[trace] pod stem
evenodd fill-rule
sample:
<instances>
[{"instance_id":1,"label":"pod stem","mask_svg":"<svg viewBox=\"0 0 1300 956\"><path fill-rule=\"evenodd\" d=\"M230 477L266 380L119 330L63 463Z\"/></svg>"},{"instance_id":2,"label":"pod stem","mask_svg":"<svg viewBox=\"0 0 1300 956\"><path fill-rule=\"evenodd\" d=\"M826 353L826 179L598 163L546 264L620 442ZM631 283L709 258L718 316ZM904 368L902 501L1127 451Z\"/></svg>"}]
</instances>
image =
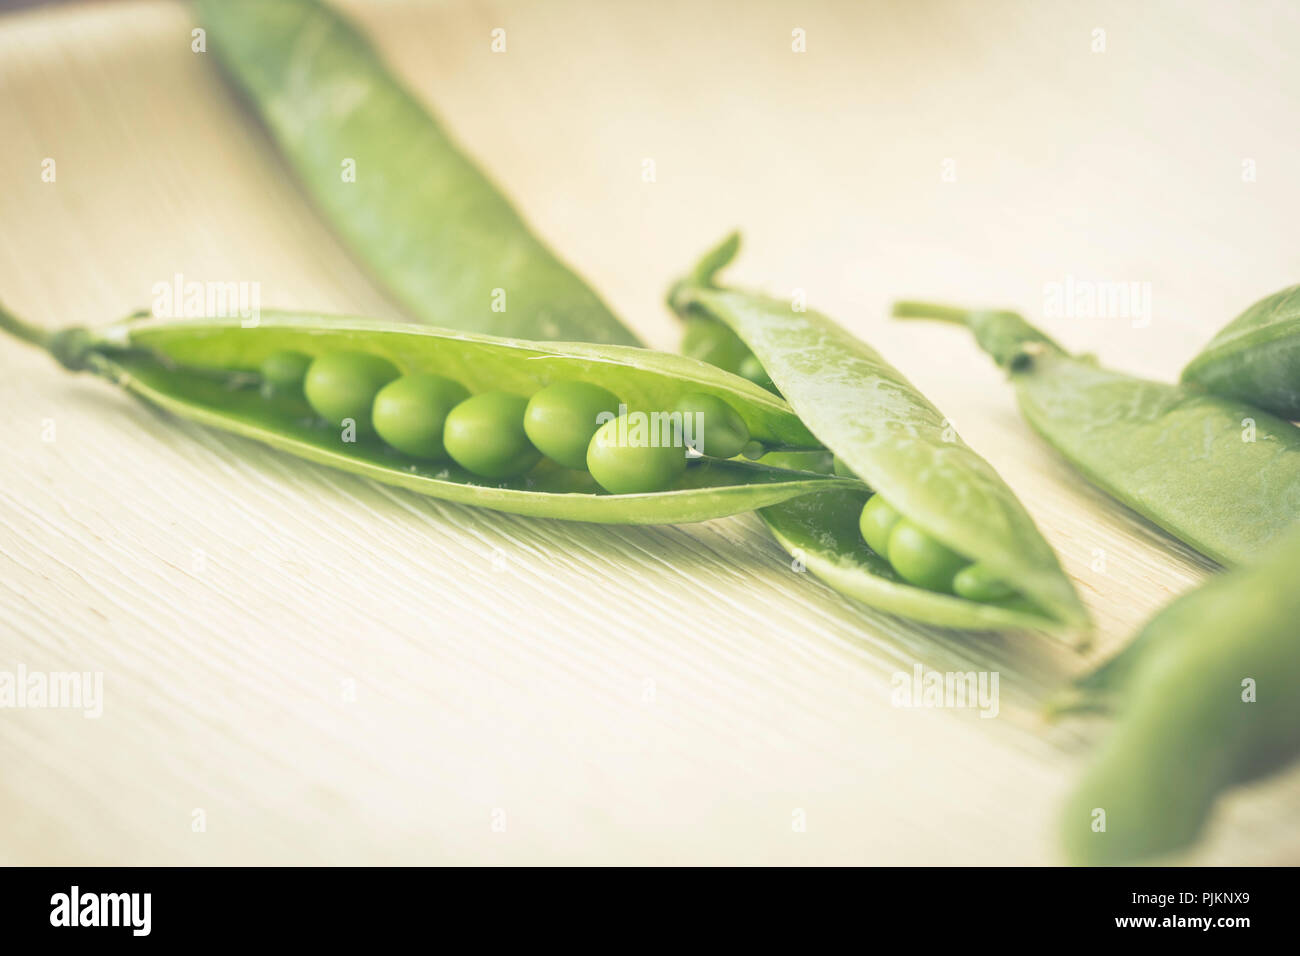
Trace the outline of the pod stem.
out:
<instances>
[{"instance_id":1,"label":"pod stem","mask_svg":"<svg viewBox=\"0 0 1300 956\"><path fill-rule=\"evenodd\" d=\"M81 371L90 370L103 375L103 362L95 355L96 343L95 337L85 328L73 327L52 331L28 323L15 316L0 303L0 328L12 335L49 353L53 358L70 371Z\"/></svg>"},{"instance_id":2,"label":"pod stem","mask_svg":"<svg viewBox=\"0 0 1300 956\"><path fill-rule=\"evenodd\" d=\"M741 239L739 231L733 231L702 256L687 275L673 283L668 292L667 301L670 310L684 317L692 308L692 294L695 290L717 288L714 280L717 273L730 264L739 250Z\"/></svg>"},{"instance_id":3,"label":"pod stem","mask_svg":"<svg viewBox=\"0 0 1300 956\"><path fill-rule=\"evenodd\" d=\"M892 317L906 319L926 319L966 325L971 310L947 305L908 300L894 302L892 309Z\"/></svg>"},{"instance_id":4,"label":"pod stem","mask_svg":"<svg viewBox=\"0 0 1300 956\"><path fill-rule=\"evenodd\" d=\"M741 239L739 231L734 230L702 256L690 273L688 282L694 286L713 287L716 274L732 262L739 250Z\"/></svg>"},{"instance_id":5,"label":"pod stem","mask_svg":"<svg viewBox=\"0 0 1300 956\"><path fill-rule=\"evenodd\" d=\"M11 313L0 302L0 327L13 336L46 351L50 351L55 332L27 323Z\"/></svg>"},{"instance_id":6,"label":"pod stem","mask_svg":"<svg viewBox=\"0 0 1300 956\"><path fill-rule=\"evenodd\" d=\"M979 345L1001 366L1010 372L1022 371L1032 366L1036 357L1046 351L1067 355L1064 348L1044 333L1030 324L1017 313L1003 310L969 310L945 305L912 301L899 301L894 304L892 312L894 317L906 319L930 319L964 326L973 333Z\"/></svg>"}]
</instances>

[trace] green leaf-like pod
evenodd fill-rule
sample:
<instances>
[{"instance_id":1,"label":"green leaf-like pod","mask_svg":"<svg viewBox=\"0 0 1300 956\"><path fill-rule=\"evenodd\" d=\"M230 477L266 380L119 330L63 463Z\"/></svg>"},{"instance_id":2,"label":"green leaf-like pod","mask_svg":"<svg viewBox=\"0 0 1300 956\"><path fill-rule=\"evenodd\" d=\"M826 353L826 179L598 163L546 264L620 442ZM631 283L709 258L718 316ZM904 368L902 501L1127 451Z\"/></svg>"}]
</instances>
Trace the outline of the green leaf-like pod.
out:
<instances>
[{"instance_id":1,"label":"green leaf-like pod","mask_svg":"<svg viewBox=\"0 0 1300 956\"><path fill-rule=\"evenodd\" d=\"M639 342L598 296L533 234L508 200L457 146L422 104L392 75L371 45L345 18L317 0L199 0L200 24L209 31L208 47L244 93L307 192L347 245L414 318L429 324L500 335L634 345Z\"/></svg>"},{"instance_id":2,"label":"green leaf-like pod","mask_svg":"<svg viewBox=\"0 0 1300 956\"><path fill-rule=\"evenodd\" d=\"M809 570L838 590L874 606L947 627L1030 627L1072 631L1086 627L1087 615L1051 549L1013 493L986 462L956 437L941 413L874 350L816 311L794 311L789 303L714 286L711 281L723 258L715 251L705 257L707 284L687 278L673 287L669 300L680 315L706 314L730 327L751 349L782 394L820 442L909 521L958 554L985 565L993 575L1008 582L1032 607L982 603L909 585L860 537L859 520L866 495L822 495L795 506L764 509L763 516L785 549L800 552ZM722 247L735 251L733 237ZM789 461L770 455L762 461Z\"/></svg>"},{"instance_id":3,"label":"green leaf-like pod","mask_svg":"<svg viewBox=\"0 0 1300 956\"><path fill-rule=\"evenodd\" d=\"M1182 372L1182 382L1200 386L1213 393L1248 402L1292 421L1300 420L1300 284L1280 291L1255 303L1218 333Z\"/></svg>"},{"instance_id":4,"label":"green leaf-like pod","mask_svg":"<svg viewBox=\"0 0 1300 956\"><path fill-rule=\"evenodd\" d=\"M743 461L704 459L692 463L670 491L615 496L602 491L590 475L543 461L522 477L497 481L477 477L454 465L407 459L375 439L345 440L338 427L319 421L301 395L268 394L258 387L260 363L275 352L290 350L310 356L361 351L390 362L403 375L429 373L448 377L476 394L498 391L527 396L556 381L581 381L602 387L640 409L670 409L684 396L703 393L725 400L757 438L769 445L816 448L816 440L782 400L740 378L686 357L623 346L526 342L408 324L329 316L263 312L257 326L244 329L239 318L163 320L137 316L92 332L45 333L0 310L0 327L52 352L67 368L91 370L168 412L272 445L301 457L438 498L526 515L605 523L662 524L697 521L750 511L824 489L863 489L859 481Z\"/></svg>"},{"instance_id":5,"label":"green leaf-like pod","mask_svg":"<svg viewBox=\"0 0 1300 956\"><path fill-rule=\"evenodd\" d=\"M1071 861L1086 864L1123 864L1170 853L1189 846L1202 830L1219 796L1230 788L1281 768L1300 752L1300 657L1295 636L1300 607L1300 527L1293 529L1253 565L1219 577L1173 602L1151 619L1131 645L1082 684L1092 694L1104 688L1109 702L1118 712L1118 722L1069 800L1062 815L1062 838Z\"/></svg>"},{"instance_id":6,"label":"green leaf-like pod","mask_svg":"<svg viewBox=\"0 0 1300 956\"><path fill-rule=\"evenodd\" d=\"M997 311L976 312L918 303L898 303L894 313L900 317L935 318L968 325L979 343L1010 375L1023 413L1033 428L1091 482L1177 538L1225 566L1250 561L1277 539L1300 513L1300 429L1267 412L1237 400L1208 394L1198 388L1155 382L1098 367L1092 360L1072 355L1014 312Z\"/></svg>"}]
</instances>

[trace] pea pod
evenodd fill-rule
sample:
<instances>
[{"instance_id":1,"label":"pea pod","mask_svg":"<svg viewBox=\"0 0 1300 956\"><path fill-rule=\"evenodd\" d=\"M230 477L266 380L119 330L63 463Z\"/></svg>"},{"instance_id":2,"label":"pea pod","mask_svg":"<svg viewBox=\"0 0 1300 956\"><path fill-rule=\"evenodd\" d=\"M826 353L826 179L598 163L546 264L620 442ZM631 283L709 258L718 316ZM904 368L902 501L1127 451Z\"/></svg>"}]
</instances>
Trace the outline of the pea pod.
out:
<instances>
[{"instance_id":1,"label":"pea pod","mask_svg":"<svg viewBox=\"0 0 1300 956\"><path fill-rule=\"evenodd\" d=\"M453 464L408 459L359 429L351 442L336 425L320 420L299 391L259 388L258 370L266 359L289 351L312 357L359 353L396 373L445 376L471 392L527 396L556 381L581 381L604 388L635 409L669 409L690 394L710 395L727 402L757 439L776 447L816 447L817 442L784 402L744 380L684 357L624 346L526 342L413 325L337 317L264 312L257 327L243 328L238 318L165 320L139 316L93 331L74 329L52 334L23 323L0 308L0 327L50 351L67 368L94 372L166 411L265 443L310 460L438 498L527 515L606 523L650 524L689 522L745 512L820 490L861 487L859 481L738 460L702 459L691 462L668 490L634 494L606 494L587 472L564 468L545 460L517 479L489 481Z\"/></svg>"},{"instance_id":2,"label":"pea pod","mask_svg":"<svg viewBox=\"0 0 1300 956\"><path fill-rule=\"evenodd\" d=\"M717 287L712 276L727 260L715 250L689 278L676 284L669 302L683 316L703 315L726 325L753 351L782 394L821 443L914 526L969 562L978 562L1018 592L1014 600L976 601L907 582L897 563L867 546L858 522L870 493L852 489L818 495L807 501L762 509L763 518L785 550L799 554L809 570L839 591L875 607L944 626L972 628L1034 627L1053 630L1075 630L1087 624L1086 614L1052 551L1016 498L992 468L953 433L941 413L876 352L815 311L794 311L789 303ZM719 249L735 252L736 242L731 236Z\"/></svg>"},{"instance_id":3,"label":"pea pod","mask_svg":"<svg viewBox=\"0 0 1300 956\"><path fill-rule=\"evenodd\" d=\"M1216 578L1167 606L1145 626L1132 645L1093 676L1092 690L1104 685L1119 714L1118 722L1064 808L1061 834L1068 854L1078 864L1121 864L1174 852L1190 845L1203 829L1219 796L1226 790L1280 768L1300 754L1300 647L1295 626L1300 617L1300 527L1289 533L1256 564Z\"/></svg>"},{"instance_id":4,"label":"pea pod","mask_svg":"<svg viewBox=\"0 0 1300 956\"><path fill-rule=\"evenodd\" d=\"M1166 531L1223 565L1245 563L1278 538L1300 513L1300 429L1264 411L1233 399L1206 394L1199 389L1155 382L1101 368L1092 359L1075 356L1014 313L1001 311L973 312L929 304L902 302L895 305L895 316L947 320L968 326L983 349L1010 374L1022 411L1032 427L1090 481Z\"/></svg>"},{"instance_id":5,"label":"pea pod","mask_svg":"<svg viewBox=\"0 0 1300 956\"><path fill-rule=\"evenodd\" d=\"M315 0L200 0L198 8L209 46L256 111L311 198L345 243L414 318L429 324L499 335L635 345L639 342L587 285L544 246L506 199L387 68L370 44L342 16Z\"/></svg>"},{"instance_id":6,"label":"pea pod","mask_svg":"<svg viewBox=\"0 0 1300 956\"><path fill-rule=\"evenodd\" d=\"M1226 397L1245 401L1292 421L1300 420L1300 284L1282 290L1255 303L1218 333L1182 372L1182 381Z\"/></svg>"}]
</instances>

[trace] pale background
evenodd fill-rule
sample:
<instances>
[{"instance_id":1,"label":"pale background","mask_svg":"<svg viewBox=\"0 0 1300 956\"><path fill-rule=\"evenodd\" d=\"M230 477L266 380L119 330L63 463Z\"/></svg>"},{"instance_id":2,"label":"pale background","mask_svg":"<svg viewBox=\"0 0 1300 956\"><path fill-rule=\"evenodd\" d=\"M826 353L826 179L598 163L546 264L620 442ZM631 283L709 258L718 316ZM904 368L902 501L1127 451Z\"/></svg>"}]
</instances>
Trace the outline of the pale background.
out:
<instances>
[{"instance_id":1,"label":"pale background","mask_svg":"<svg viewBox=\"0 0 1300 956\"><path fill-rule=\"evenodd\" d=\"M106 700L100 721L61 711L0 711L0 863L494 862L637 863L1056 863L1055 815L1097 726L1044 726L1035 708L1067 676L1121 644L1151 612L1204 577L1210 565L1082 484L1023 424L1000 374L959 329L889 322L887 302L908 295L1018 308L1041 317L1045 283L1075 278L1152 283L1155 321L1144 329L1122 318L1048 321L1052 333L1120 368L1170 378L1216 328L1254 299L1297 280L1300 135L1294 112L1300 15L1287 3L389 3L347 4L394 65L562 253L653 346L674 348L678 332L660 304L667 282L732 226L748 239L732 278L785 295L794 288L881 349L954 419L965 439L995 464L1038 520L1098 620L1098 651L1086 659L1035 636L943 633L864 610L793 569L753 515L685 527L611 528L532 520L440 503L366 482L154 413L94 379L72 377L18 342L0 342L0 669L103 670ZM264 305L398 316L327 231L206 56L190 53L191 10L167 1L38 8L0 17L0 297L14 312L50 326L105 322L149 304L151 285L172 277L260 281ZM1292 774L1228 799L1195 863L1300 863L1300 775ZM924 667L1001 671L1001 715L892 708L890 674ZM490 30L507 28L508 53L489 53ZM39 181L43 158L56 158L58 183ZM793 28L807 30L807 53L791 53ZM1106 30L1106 53L1092 53L1094 27ZM191 832L194 809L206 812L207 832Z\"/></svg>"}]
</instances>

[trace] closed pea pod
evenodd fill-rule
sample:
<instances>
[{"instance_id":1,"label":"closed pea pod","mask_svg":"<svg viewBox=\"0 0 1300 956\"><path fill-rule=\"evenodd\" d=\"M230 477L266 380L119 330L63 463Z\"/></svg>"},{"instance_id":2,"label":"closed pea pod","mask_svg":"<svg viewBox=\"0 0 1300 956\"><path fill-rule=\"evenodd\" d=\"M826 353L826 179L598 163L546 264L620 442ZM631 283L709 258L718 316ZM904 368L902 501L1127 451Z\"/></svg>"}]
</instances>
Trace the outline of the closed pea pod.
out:
<instances>
[{"instance_id":1,"label":"closed pea pod","mask_svg":"<svg viewBox=\"0 0 1300 956\"><path fill-rule=\"evenodd\" d=\"M1298 525L1250 566L1219 577L1181 597L1153 617L1130 646L1084 685L1118 713L1118 721L1065 805L1060 823L1067 856L1075 863L1113 865L1159 857L1188 847L1202 832L1221 793L1283 767L1300 753L1300 658L1295 625L1300 616L1300 529Z\"/></svg>"},{"instance_id":2,"label":"closed pea pod","mask_svg":"<svg viewBox=\"0 0 1300 956\"><path fill-rule=\"evenodd\" d=\"M346 18L318 0L202 0L197 4L201 25L208 30L208 48L243 92L310 198L352 251L413 317L424 323L494 334L631 345L638 341L602 300L537 238L511 204L387 67L373 48Z\"/></svg>"},{"instance_id":3,"label":"closed pea pod","mask_svg":"<svg viewBox=\"0 0 1300 956\"><path fill-rule=\"evenodd\" d=\"M981 347L1008 372L1022 411L1032 427L1090 481L1166 531L1224 565L1249 562L1284 532L1300 511L1300 429L1256 407L1184 385L1169 385L1111 371L1084 357L1074 356L1014 312L970 311L925 303L899 302L893 308L897 317L942 319L969 327Z\"/></svg>"}]
</instances>

